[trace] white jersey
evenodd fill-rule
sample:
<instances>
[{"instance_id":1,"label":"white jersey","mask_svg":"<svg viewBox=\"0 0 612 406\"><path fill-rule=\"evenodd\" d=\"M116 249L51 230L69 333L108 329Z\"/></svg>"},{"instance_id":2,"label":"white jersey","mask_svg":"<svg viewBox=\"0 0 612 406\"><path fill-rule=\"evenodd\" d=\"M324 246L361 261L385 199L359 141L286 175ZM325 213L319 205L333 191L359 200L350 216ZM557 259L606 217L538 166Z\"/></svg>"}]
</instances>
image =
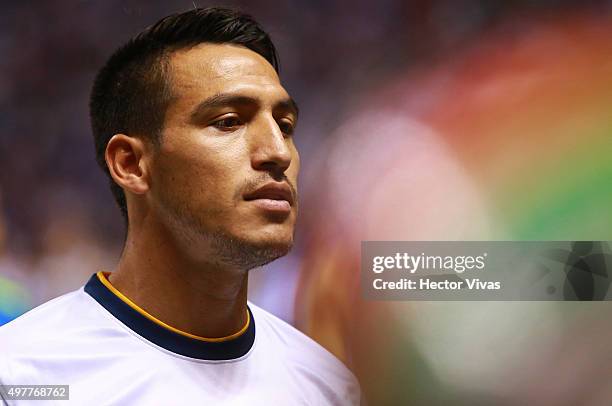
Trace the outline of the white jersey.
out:
<instances>
[{"instance_id":1,"label":"white jersey","mask_svg":"<svg viewBox=\"0 0 612 406\"><path fill-rule=\"evenodd\" d=\"M30 401L34 405L54 404L97 405L359 405L360 395L357 381L342 363L318 344L288 324L249 302L249 321L243 332L232 339L218 342L198 340L175 332L143 314L111 287L103 274L94 275L84 287L43 304L0 328L0 385L69 385L69 401ZM28 405L29 401L6 399L5 403L11 405Z\"/></svg>"}]
</instances>

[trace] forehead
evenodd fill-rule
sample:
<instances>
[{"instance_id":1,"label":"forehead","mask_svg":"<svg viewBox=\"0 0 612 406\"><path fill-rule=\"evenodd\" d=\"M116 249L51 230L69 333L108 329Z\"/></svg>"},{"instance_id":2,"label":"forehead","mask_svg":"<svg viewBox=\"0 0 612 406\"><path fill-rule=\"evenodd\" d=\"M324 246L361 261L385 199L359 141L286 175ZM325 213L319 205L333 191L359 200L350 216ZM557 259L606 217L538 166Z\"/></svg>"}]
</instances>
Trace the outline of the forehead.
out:
<instances>
[{"instance_id":1,"label":"forehead","mask_svg":"<svg viewBox=\"0 0 612 406\"><path fill-rule=\"evenodd\" d=\"M250 49L237 45L204 43L187 49L177 51L172 54L169 61L169 75L172 90L177 102L181 99L185 102L201 101L202 98L222 93L237 92L259 97L286 97L287 93L282 87L277 73L266 59Z\"/></svg>"}]
</instances>

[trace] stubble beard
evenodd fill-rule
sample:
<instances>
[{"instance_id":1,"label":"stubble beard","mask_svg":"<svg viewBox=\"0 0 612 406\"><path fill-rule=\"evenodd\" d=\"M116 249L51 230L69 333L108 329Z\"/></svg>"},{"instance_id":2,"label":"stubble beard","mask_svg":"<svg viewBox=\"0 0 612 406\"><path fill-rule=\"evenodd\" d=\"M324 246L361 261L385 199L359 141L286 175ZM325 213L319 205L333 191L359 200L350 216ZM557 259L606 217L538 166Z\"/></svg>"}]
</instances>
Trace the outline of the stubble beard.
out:
<instances>
[{"instance_id":1,"label":"stubble beard","mask_svg":"<svg viewBox=\"0 0 612 406\"><path fill-rule=\"evenodd\" d=\"M218 266L246 271L263 266L289 253L293 245L293 234L289 242L284 243L276 242L254 242L235 236L222 229L211 231L209 225L204 224L202 217L194 215L190 208L179 205L165 205L166 213L174 224L180 239L186 247L207 247L207 261ZM204 219L222 215L214 211L204 213Z\"/></svg>"},{"instance_id":2,"label":"stubble beard","mask_svg":"<svg viewBox=\"0 0 612 406\"><path fill-rule=\"evenodd\" d=\"M283 245L279 244L258 244L241 239L223 232L216 232L207 236L213 251L218 259L220 263L239 269L246 271L263 266L289 253L292 246L292 242Z\"/></svg>"}]
</instances>

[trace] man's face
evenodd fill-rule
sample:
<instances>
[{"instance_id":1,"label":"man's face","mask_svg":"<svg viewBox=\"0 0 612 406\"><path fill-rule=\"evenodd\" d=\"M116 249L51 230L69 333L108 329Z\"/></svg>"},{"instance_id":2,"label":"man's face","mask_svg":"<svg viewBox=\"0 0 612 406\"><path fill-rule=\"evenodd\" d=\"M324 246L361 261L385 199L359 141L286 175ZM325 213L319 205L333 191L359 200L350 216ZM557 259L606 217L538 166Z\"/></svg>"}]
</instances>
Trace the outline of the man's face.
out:
<instances>
[{"instance_id":1,"label":"man's face","mask_svg":"<svg viewBox=\"0 0 612 406\"><path fill-rule=\"evenodd\" d=\"M150 205L154 207L169 231L189 242L192 249L211 260L246 268L262 265L287 253L292 245L297 211L297 177L299 169L299 156L293 141L292 133L297 121L297 111L272 66L260 55L244 47L225 44L201 44L195 47L173 53L170 59L169 77L173 98L166 113L161 143L152 160Z\"/></svg>"}]
</instances>

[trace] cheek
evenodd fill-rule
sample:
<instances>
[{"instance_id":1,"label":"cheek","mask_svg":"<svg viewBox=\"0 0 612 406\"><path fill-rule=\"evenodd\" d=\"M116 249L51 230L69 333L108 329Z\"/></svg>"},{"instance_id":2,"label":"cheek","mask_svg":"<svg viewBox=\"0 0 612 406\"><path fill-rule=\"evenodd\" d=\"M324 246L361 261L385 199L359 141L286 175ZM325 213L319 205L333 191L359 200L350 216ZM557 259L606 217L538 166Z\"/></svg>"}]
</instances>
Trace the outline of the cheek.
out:
<instances>
[{"instance_id":1,"label":"cheek","mask_svg":"<svg viewBox=\"0 0 612 406\"><path fill-rule=\"evenodd\" d=\"M292 160L290 166L287 171L287 175L292 182L295 187L297 188L297 182L300 169L300 159L299 154L295 148L294 146L294 151Z\"/></svg>"},{"instance_id":2,"label":"cheek","mask_svg":"<svg viewBox=\"0 0 612 406\"><path fill-rule=\"evenodd\" d=\"M233 199L238 187L237 181L241 170L240 149L217 142L183 144L181 148L174 147L163 150L156 169L160 182L160 186L164 188L166 193L177 194L193 202L201 202L206 201L213 205L217 202L227 204L228 200Z\"/></svg>"}]
</instances>

